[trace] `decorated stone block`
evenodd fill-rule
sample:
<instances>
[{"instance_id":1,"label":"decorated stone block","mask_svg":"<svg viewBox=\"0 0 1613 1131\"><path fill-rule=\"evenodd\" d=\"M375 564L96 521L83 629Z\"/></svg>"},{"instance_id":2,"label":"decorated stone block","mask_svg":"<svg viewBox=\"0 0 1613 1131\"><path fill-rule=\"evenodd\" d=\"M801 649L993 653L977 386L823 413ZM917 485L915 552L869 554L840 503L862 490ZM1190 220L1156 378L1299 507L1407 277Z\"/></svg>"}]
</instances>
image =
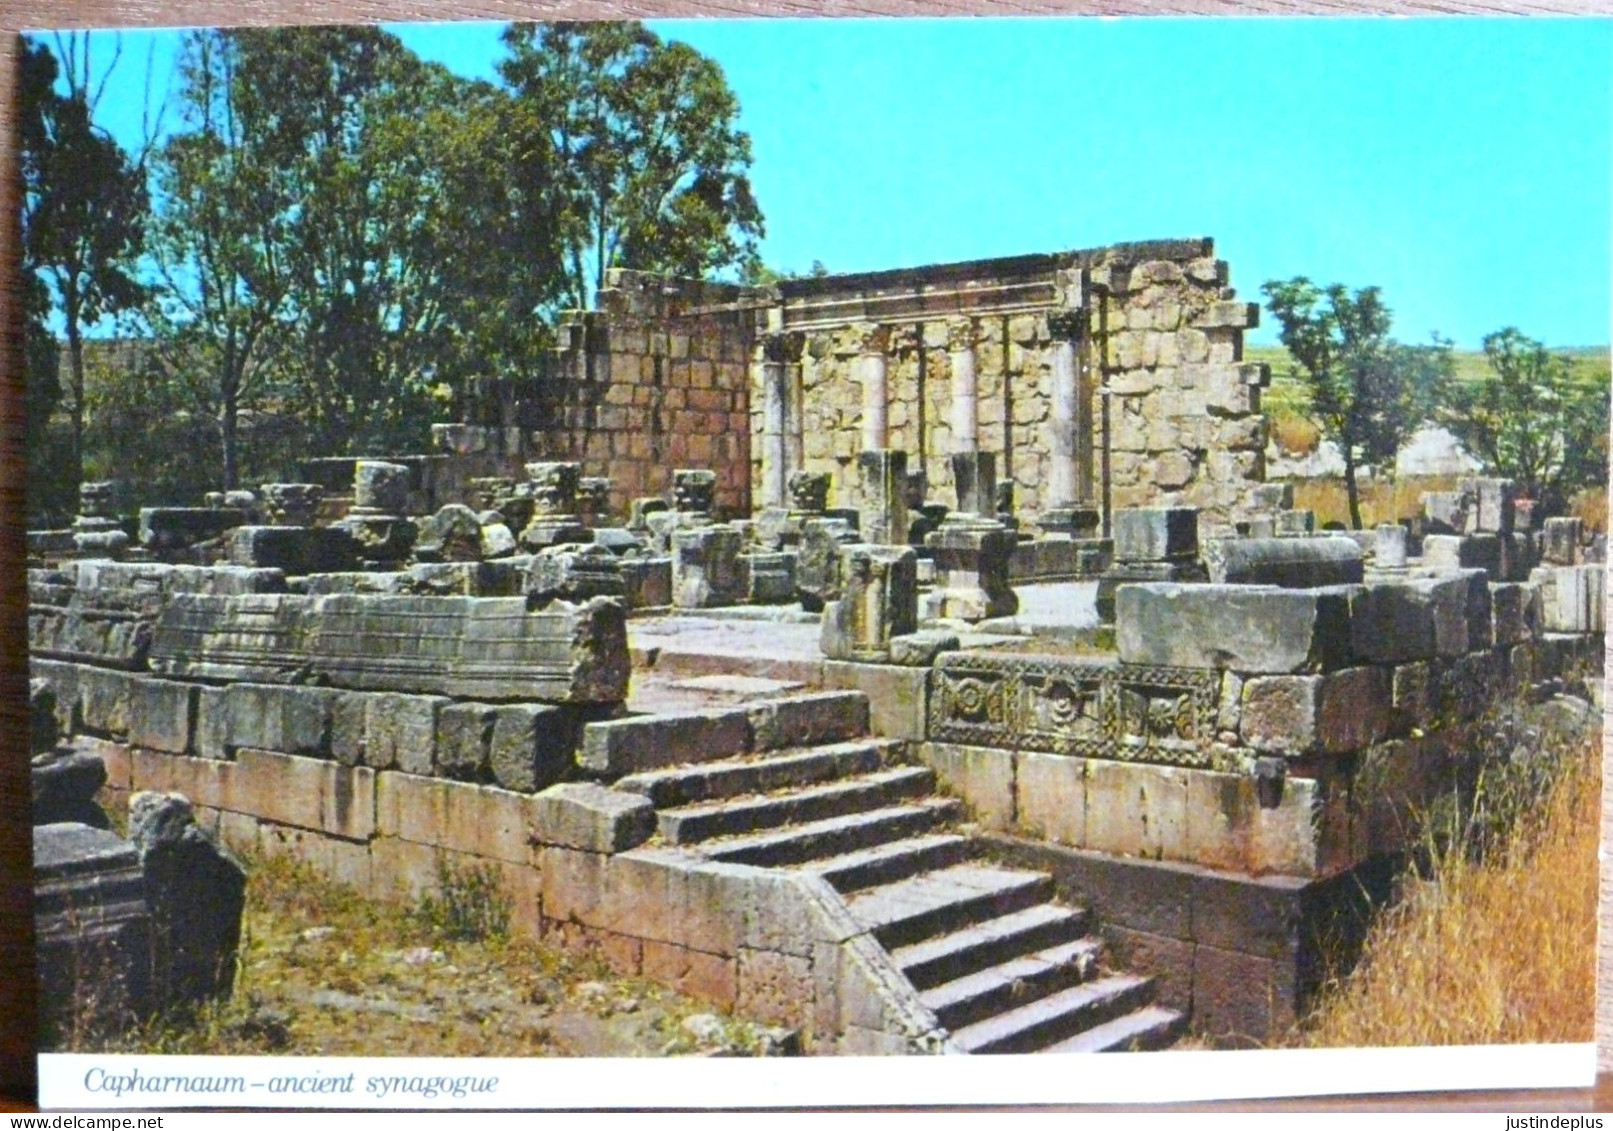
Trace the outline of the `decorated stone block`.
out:
<instances>
[{"instance_id":1,"label":"decorated stone block","mask_svg":"<svg viewBox=\"0 0 1613 1131\"><path fill-rule=\"evenodd\" d=\"M323 495L323 489L319 484L305 483L265 483L259 489L264 516L268 525L281 526L310 526L314 524Z\"/></svg>"},{"instance_id":2,"label":"decorated stone block","mask_svg":"<svg viewBox=\"0 0 1613 1131\"><path fill-rule=\"evenodd\" d=\"M1302 588L1359 583L1364 577L1363 555L1359 545L1349 537L1301 538L1226 538L1209 540L1205 547L1205 561L1211 582L1217 584L1274 585L1285 588Z\"/></svg>"},{"instance_id":3,"label":"decorated stone block","mask_svg":"<svg viewBox=\"0 0 1613 1131\"><path fill-rule=\"evenodd\" d=\"M529 599L541 603L557 598L575 602L595 597L622 597L625 593L621 560L604 547L597 545L577 546L563 545L545 548L534 554L526 574L525 591Z\"/></svg>"}]
</instances>

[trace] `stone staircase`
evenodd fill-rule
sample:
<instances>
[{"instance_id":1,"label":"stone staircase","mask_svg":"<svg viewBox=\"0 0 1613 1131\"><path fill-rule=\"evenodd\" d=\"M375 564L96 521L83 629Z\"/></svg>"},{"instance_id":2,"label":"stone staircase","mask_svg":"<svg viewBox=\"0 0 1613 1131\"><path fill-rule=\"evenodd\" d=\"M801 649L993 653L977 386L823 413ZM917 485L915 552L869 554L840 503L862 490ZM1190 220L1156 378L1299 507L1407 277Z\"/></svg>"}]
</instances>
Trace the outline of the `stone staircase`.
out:
<instances>
[{"instance_id":1,"label":"stone staircase","mask_svg":"<svg viewBox=\"0 0 1613 1131\"><path fill-rule=\"evenodd\" d=\"M702 750L703 760L622 776L614 788L644 795L654 804L662 841L716 861L815 871L840 893L851 916L879 942L963 1052L1080 1052L1159 1048L1173 1043L1186 1026L1181 1013L1155 1005L1153 980L1110 969L1087 911L1055 902L1052 879L1046 873L1002 867L982 858L980 843L958 827L961 803L936 795L933 770L902 763L907 743L864 736L862 694L850 691L842 725L816 726L812 744L750 753Z\"/></svg>"}]
</instances>

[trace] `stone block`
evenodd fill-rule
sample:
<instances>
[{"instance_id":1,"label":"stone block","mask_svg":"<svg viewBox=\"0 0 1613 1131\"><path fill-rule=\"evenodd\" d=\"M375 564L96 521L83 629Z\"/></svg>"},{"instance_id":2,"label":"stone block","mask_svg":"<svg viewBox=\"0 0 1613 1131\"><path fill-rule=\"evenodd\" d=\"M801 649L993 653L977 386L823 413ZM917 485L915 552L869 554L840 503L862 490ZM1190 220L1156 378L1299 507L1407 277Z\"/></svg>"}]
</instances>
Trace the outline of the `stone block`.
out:
<instances>
[{"instance_id":1,"label":"stone block","mask_svg":"<svg viewBox=\"0 0 1613 1131\"><path fill-rule=\"evenodd\" d=\"M197 761L198 767L212 767L221 777L225 795L216 807L257 816L261 819L356 841L369 839L375 833L375 772L363 767L347 767L324 761L261 750L239 749L234 764Z\"/></svg>"},{"instance_id":2,"label":"stone block","mask_svg":"<svg viewBox=\"0 0 1613 1131\"><path fill-rule=\"evenodd\" d=\"M1115 513L1113 527L1115 560L1123 562L1162 561L1196 557L1198 553L1198 508L1173 507L1169 508L1126 508Z\"/></svg>"},{"instance_id":3,"label":"stone block","mask_svg":"<svg viewBox=\"0 0 1613 1131\"><path fill-rule=\"evenodd\" d=\"M866 693L869 704L869 723L874 734L883 737L920 741L926 736L930 669L840 661L826 661L823 666L823 683L826 688L860 690Z\"/></svg>"},{"instance_id":4,"label":"stone block","mask_svg":"<svg viewBox=\"0 0 1613 1131\"><path fill-rule=\"evenodd\" d=\"M1012 616L1018 609L1018 599L1009 580L1010 564L1016 543L1016 535L997 521L962 519L945 521L936 531L926 536L925 543L936 569L935 589L930 596L931 615L974 622L995 617Z\"/></svg>"},{"instance_id":5,"label":"stone block","mask_svg":"<svg viewBox=\"0 0 1613 1131\"><path fill-rule=\"evenodd\" d=\"M1354 592L1350 604L1350 638L1357 658L1375 663L1402 663L1465 652L1468 646L1469 604L1472 580L1466 576L1414 578L1375 581Z\"/></svg>"},{"instance_id":6,"label":"stone block","mask_svg":"<svg viewBox=\"0 0 1613 1131\"><path fill-rule=\"evenodd\" d=\"M1403 569L1407 566L1408 544L1408 532L1405 527L1395 524L1380 524L1376 529L1374 560L1378 569Z\"/></svg>"},{"instance_id":7,"label":"stone block","mask_svg":"<svg viewBox=\"0 0 1613 1131\"><path fill-rule=\"evenodd\" d=\"M858 539L853 525L838 519L826 518L810 518L803 521L800 547L796 567L796 582L798 595L806 611L820 611L828 601L838 598L841 586L841 552L843 547L857 543Z\"/></svg>"},{"instance_id":8,"label":"stone block","mask_svg":"<svg viewBox=\"0 0 1613 1131\"><path fill-rule=\"evenodd\" d=\"M349 766L366 764L368 695L361 693L345 693L337 695L332 705L330 736L330 756L338 763Z\"/></svg>"},{"instance_id":9,"label":"stone block","mask_svg":"<svg viewBox=\"0 0 1613 1131\"><path fill-rule=\"evenodd\" d=\"M820 648L829 659L880 662L889 660L891 637L913 633L917 627L916 555L912 548L858 543L842 548L840 569L842 588L839 599L828 603L823 612Z\"/></svg>"},{"instance_id":10,"label":"stone block","mask_svg":"<svg viewBox=\"0 0 1613 1131\"><path fill-rule=\"evenodd\" d=\"M527 571L524 588L529 599L541 603L557 598L574 602L596 597L624 597L626 591L620 560L608 549L597 544L585 545L565 545L544 547L533 555Z\"/></svg>"},{"instance_id":11,"label":"stone block","mask_svg":"<svg viewBox=\"0 0 1613 1131\"><path fill-rule=\"evenodd\" d=\"M1250 678L1245 681L1242 692L1240 733L1244 743L1256 750L1291 755L1306 753L1316 748L1318 742L1319 710L1322 676L1279 675Z\"/></svg>"},{"instance_id":12,"label":"stone block","mask_svg":"<svg viewBox=\"0 0 1613 1131\"><path fill-rule=\"evenodd\" d=\"M1142 583L1121 585L1116 592L1116 637L1121 659L1127 663L1227 669L1243 673L1282 673L1327 670L1345 665L1350 655L1350 589L1292 590L1249 586Z\"/></svg>"},{"instance_id":13,"label":"stone block","mask_svg":"<svg viewBox=\"0 0 1613 1131\"><path fill-rule=\"evenodd\" d=\"M961 646L960 638L955 634L937 630L923 630L910 634L893 636L891 642L890 663L916 667L928 667L943 653L958 650Z\"/></svg>"},{"instance_id":14,"label":"stone block","mask_svg":"<svg viewBox=\"0 0 1613 1131\"><path fill-rule=\"evenodd\" d=\"M589 773L613 777L655 768L727 758L749 751L751 744L750 724L745 710L712 710L627 718L586 724L578 764Z\"/></svg>"},{"instance_id":15,"label":"stone block","mask_svg":"<svg viewBox=\"0 0 1613 1131\"><path fill-rule=\"evenodd\" d=\"M1193 976L1194 1027L1222 1047L1263 1047L1286 1034L1300 1020L1301 1010L1293 960L1268 959L1200 944L1194 947Z\"/></svg>"},{"instance_id":16,"label":"stone block","mask_svg":"<svg viewBox=\"0 0 1613 1131\"><path fill-rule=\"evenodd\" d=\"M375 830L382 835L471 856L524 865L531 862L536 810L530 797L490 786L425 778L390 771L374 775Z\"/></svg>"},{"instance_id":17,"label":"stone block","mask_svg":"<svg viewBox=\"0 0 1613 1131\"><path fill-rule=\"evenodd\" d=\"M1383 668L1364 666L1332 672L1322 677L1317 714L1317 734L1319 747L1324 753L1337 754L1361 750L1379 741L1389 733L1392 724L1390 675Z\"/></svg>"},{"instance_id":18,"label":"stone block","mask_svg":"<svg viewBox=\"0 0 1613 1131\"><path fill-rule=\"evenodd\" d=\"M735 959L711 954L665 943L645 941L643 945L643 973L645 977L689 996L724 1007L733 1007L737 998L737 969Z\"/></svg>"},{"instance_id":19,"label":"stone block","mask_svg":"<svg viewBox=\"0 0 1613 1131\"><path fill-rule=\"evenodd\" d=\"M259 684L233 684L225 690L226 745L231 748L250 748L317 758L329 757L332 713L337 693L323 688Z\"/></svg>"},{"instance_id":20,"label":"stone block","mask_svg":"<svg viewBox=\"0 0 1613 1131\"><path fill-rule=\"evenodd\" d=\"M437 741L437 720L442 709L453 702L445 697L393 694L380 694L366 697L365 764L378 769L395 769L428 777L433 771Z\"/></svg>"},{"instance_id":21,"label":"stone block","mask_svg":"<svg viewBox=\"0 0 1613 1131\"><path fill-rule=\"evenodd\" d=\"M969 808L973 820L984 828L1001 831L1011 828L1015 822L1015 755L1011 751L982 747L955 746L941 743L926 743L918 750L922 760L935 770L941 789L962 800Z\"/></svg>"},{"instance_id":22,"label":"stone block","mask_svg":"<svg viewBox=\"0 0 1613 1131\"><path fill-rule=\"evenodd\" d=\"M1419 728L1427 725L1434 718L1436 676L1433 663L1429 661L1397 665L1391 669L1391 706L1399 717L1399 726L1403 729Z\"/></svg>"},{"instance_id":23,"label":"stone block","mask_svg":"<svg viewBox=\"0 0 1613 1131\"><path fill-rule=\"evenodd\" d=\"M1016 763L1013 781L1015 828L1029 835L1073 847L1082 847L1086 840L1086 760L1062 755L1031 752L1021 752L1014 755Z\"/></svg>"},{"instance_id":24,"label":"stone block","mask_svg":"<svg viewBox=\"0 0 1613 1131\"><path fill-rule=\"evenodd\" d=\"M672 602L672 566L670 557L656 556L620 560L620 572L624 588L623 599L629 609L669 607Z\"/></svg>"},{"instance_id":25,"label":"stone block","mask_svg":"<svg viewBox=\"0 0 1613 1131\"><path fill-rule=\"evenodd\" d=\"M441 709L437 721L437 737L432 772L435 776L463 781L474 781L482 778L487 770L489 748L497 716L492 705L476 703L455 703Z\"/></svg>"},{"instance_id":26,"label":"stone block","mask_svg":"<svg viewBox=\"0 0 1613 1131\"><path fill-rule=\"evenodd\" d=\"M806 958L764 950L741 949L737 956L737 981L736 1010L742 1015L768 1024L799 1026L813 999L814 986L811 961Z\"/></svg>"},{"instance_id":27,"label":"stone block","mask_svg":"<svg viewBox=\"0 0 1613 1131\"><path fill-rule=\"evenodd\" d=\"M751 735L750 749L758 751L811 746L856 738L867 734L869 714L868 697L859 692L828 691L755 702L747 706Z\"/></svg>"},{"instance_id":28,"label":"stone block","mask_svg":"<svg viewBox=\"0 0 1613 1131\"><path fill-rule=\"evenodd\" d=\"M1086 848L1101 852L1157 860L1184 860L1188 854L1187 815L1187 772L1173 767L1094 760L1088 764L1087 787Z\"/></svg>"},{"instance_id":29,"label":"stone block","mask_svg":"<svg viewBox=\"0 0 1613 1131\"><path fill-rule=\"evenodd\" d=\"M1364 573L1362 549L1353 539L1346 537L1320 537L1316 538L1222 538L1209 540L1204 554L1210 581L1215 584L1268 585L1284 588L1306 588L1361 583Z\"/></svg>"},{"instance_id":30,"label":"stone block","mask_svg":"<svg viewBox=\"0 0 1613 1131\"><path fill-rule=\"evenodd\" d=\"M1575 517L1553 517L1544 520L1541 539L1541 559L1544 564L1566 566L1579 564L1582 560L1583 520Z\"/></svg>"},{"instance_id":31,"label":"stone block","mask_svg":"<svg viewBox=\"0 0 1613 1131\"><path fill-rule=\"evenodd\" d=\"M726 524L676 529L672 534L672 603L676 608L695 609L735 604L744 599L745 585L739 558L743 545L743 536L738 529Z\"/></svg>"},{"instance_id":32,"label":"stone block","mask_svg":"<svg viewBox=\"0 0 1613 1131\"><path fill-rule=\"evenodd\" d=\"M1466 489L1471 482L1471 492L1476 499L1475 524L1477 533L1510 534L1514 528L1517 493L1515 482L1509 479L1489 478L1477 478L1460 485Z\"/></svg>"},{"instance_id":33,"label":"stone block","mask_svg":"<svg viewBox=\"0 0 1613 1131\"><path fill-rule=\"evenodd\" d=\"M166 752L183 754L191 750L195 711L199 690L196 685L146 678L134 678L129 682L128 741L132 744Z\"/></svg>"},{"instance_id":34,"label":"stone block","mask_svg":"<svg viewBox=\"0 0 1613 1131\"><path fill-rule=\"evenodd\" d=\"M181 795L141 792L129 799L129 836L138 853L145 880L145 894L152 920L152 978L158 1001L171 1005L227 996L233 986L247 878L241 866L196 825L191 803Z\"/></svg>"},{"instance_id":35,"label":"stone block","mask_svg":"<svg viewBox=\"0 0 1613 1131\"><path fill-rule=\"evenodd\" d=\"M347 530L341 527L237 526L226 534L230 563L239 566L282 571L287 575L340 572L359 568L359 548Z\"/></svg>"},{"instance_id":36,"label":"stone block","mask_svg":"<svg viewBox=\"0 0 1613 1131\"><path fill-rule=\"evenodd\" d=\"M574 765L573 754L580 729L573 711L557 706L520 704L496 707L488 750L488 769L494 782L508 790L532 794L568 777Z\"/></svg>"},{"instance_id":37,"label":"stone block","mask_svg":"<svg viewBox=\"0 0 1613 1131\"><path fill-rule=\"evenodd\" d=\"M908 523L905 496L907 472L907 456L905 451L885 449L859 452L858 458L862 503L858 513L861 537L869 543L877 545L906 545Z\"/></svg>"},{"instance_id":38,"label":"stone block","mask_svg":"<svg viewBox=\"0 0 1613 1131\"><path fill-rule=\"evenodd\" d=\"M741 566L745 579L745 600L752 604L787 604L796 601L795 565L797 556L793 553L780 552L776 553L753 553L741 556Z\"/></svg>"},{"instance_id":39,"label":"stone block","mask_svg":"<svg viewBox=\"0 0 1613 1131\"><path fill-rule=\"evenodd\" d=\"M1314 533L1316 528L1314 511L1289 509L1280 511L1273 516L1275 537L1300 538L1307 537Z\"/></svg>"}]
</instances>

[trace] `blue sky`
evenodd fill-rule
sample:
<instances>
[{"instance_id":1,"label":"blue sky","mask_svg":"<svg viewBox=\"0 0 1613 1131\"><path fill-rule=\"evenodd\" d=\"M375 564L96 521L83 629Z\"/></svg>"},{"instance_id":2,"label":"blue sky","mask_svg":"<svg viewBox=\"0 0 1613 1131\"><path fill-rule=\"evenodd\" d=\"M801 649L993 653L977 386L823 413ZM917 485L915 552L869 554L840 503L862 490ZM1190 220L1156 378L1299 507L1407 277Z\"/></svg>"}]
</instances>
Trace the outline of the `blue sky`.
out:
<instances>
[{"instance_id":1,"label":"blue sky","mask_svg":"<svg viewBox=\"0 0 1613 1131\"><path fill-rule=\"evenodd\" d=\"M1167 237L1213 235L1243 297L1258 301L1261 281L1304 274L1321 282L1382 286L1400 338L1420 341L1436 330L1473 349L1487 332L1509 324L1558 346L1610 341L1610 139L1613 135L1613 20L1198 20L1087 19L662 21L653 25L664 37L684 40L719 61L738 95L754 148L753 183L768 222L763 258L778 269L805 270L816 259L841 272ZM394 26L416 52L468 75L495 76L498 25ZM103 105L105 124L125 139L138 136L147 35L154 37L159 72L171 56L173 33L126 33L117 84ZM1252 340L1275 340L1270 320Z\"/></svg>"}]
</instances>

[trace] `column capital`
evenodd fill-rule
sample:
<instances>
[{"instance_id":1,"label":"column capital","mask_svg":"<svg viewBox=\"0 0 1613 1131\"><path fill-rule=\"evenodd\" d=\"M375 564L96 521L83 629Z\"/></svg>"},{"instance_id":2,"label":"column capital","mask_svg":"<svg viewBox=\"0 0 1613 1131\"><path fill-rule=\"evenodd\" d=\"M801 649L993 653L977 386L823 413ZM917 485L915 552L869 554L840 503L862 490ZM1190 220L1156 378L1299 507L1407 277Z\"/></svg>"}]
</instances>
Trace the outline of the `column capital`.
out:
<instances>
[{"instance_id":1,"label":"column capital","mask_svg":"<svg viewBox=\"0 0 1613 1131\"><path fill-rule=\"evenodd\" d=\"M771 364L782 364L787 360L786 356L787 348L786 335L782 333L766 333L758 338L755 348L755 359L760 362Z\"/></svg>"},{"instance_id":2,"label":"column capital","mask_svg":"<svg viewBox=\"0 0 1613 1131\"><path fill-rule=\"evenodd\" d=\"M957 317L946 320L947 350L952 353L971 351L975 343L977 330L975 320L967 317Z\"/></svg>"},{"instance_id":3,"label":"column capital","mask_svg":"<svg viewBox=\"0 0 1613 1131\"><path fill-rule=\"evenodd\" d=\"M1053 310L1047 314L1047 323L1050 336L1057 340L1075 341L1081 337L1085 312L1079 310Z\"/></svg>"},{"instance_id":4,"label":"column capital","mask_svg":"<svg viewBox=\"0 0 1613 1131\"><path fill-rule=\"evenodd\" d=\"M887 351L890 337L890 326L873 323L859 323L852 327L853 339L860 353L866 355L882 355Z\"/></svg>"}]
</instances>

